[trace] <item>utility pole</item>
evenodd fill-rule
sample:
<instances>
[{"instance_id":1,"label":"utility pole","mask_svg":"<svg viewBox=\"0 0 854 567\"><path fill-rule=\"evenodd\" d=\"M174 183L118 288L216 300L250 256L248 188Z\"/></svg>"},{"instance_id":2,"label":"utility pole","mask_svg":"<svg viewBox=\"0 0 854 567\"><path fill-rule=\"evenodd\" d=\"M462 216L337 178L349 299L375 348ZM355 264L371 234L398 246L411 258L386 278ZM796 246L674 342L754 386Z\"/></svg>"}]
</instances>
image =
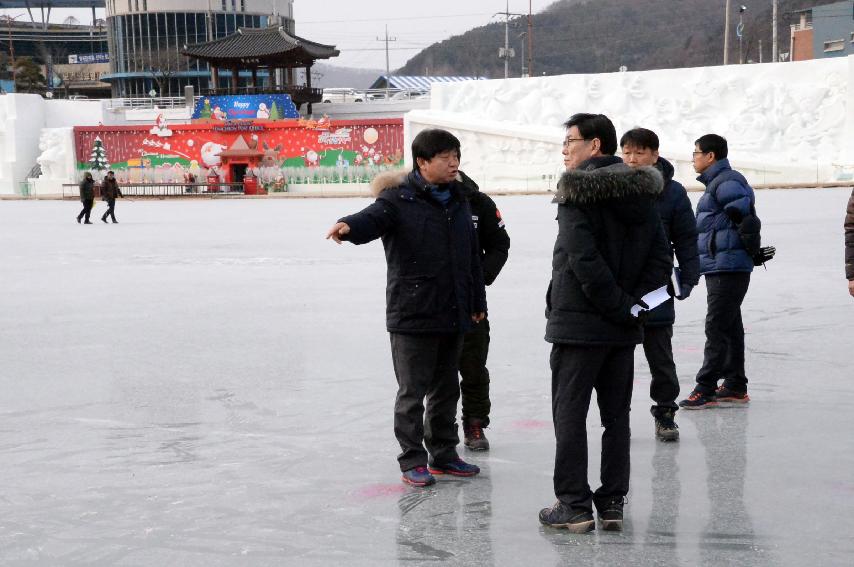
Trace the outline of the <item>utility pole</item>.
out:
<instances>
[{"instance_id":1,"label":"utility pole","mask_svg":"<svg viewBox=\"0 0 854 567\"><path fill-rule=\"evenodd\" d=\"M390 72L389 53L389 42L397 41L397 38L389 38L387 23L385 29L385 38L377 38L377 41L385 41L386 67L386 81L385 98L388 99L389 97Z\"/></svg>"},{"instance_id":2,"label":"utility pole","mask_svg":"<svg viewBox=\"0 0 854 567\"><path fill-rule=\"evenodd\" d=\"M533 56L533 35L532 12L532 0L529 0L528 26L528 34L527 38L528 42L528 64L527 66L528 76L533 76L532 62Z\"/></svg>"},{"instance_id":3,"label":"utility pole","mask_svg":"<svg viewBox=\"0 0 854 567\"><path fill-rule=\"evenodd\" d=\"M724 40L724 52L723 65L728 65L729 42L730 28L730 20L731 0L726 0L725 7L725 17Z\"/></svg>"},{"instance_id":4,"label":"utility pole","mask_svg":"<svg viewBox=\"0 0 854 567\"><path fill-rule=\"evenodd\" d=\"M517 37L520 39L521 53L521 77L529 76L526 70L525 47L525 43L527 32L523 32Z\"/></svg>"},{"instance_id":5,"label":"utility pole","mask_svg":"<svg viewBox=\"0 0 854 567\"><path fill-rule=\"evenodd\" d=\"M505 16L505 38L504 47L499 49L499 58L504 60L504 79L509 78L509 60L515 56L515 52L509 45L509 21L511 16L522 16L525 14L511 13L509 11L509 0L507 0L505 12L501 12L494 14Z\"/></svg>"},{"instance_id":6,"label":"utility pole","mask_svg":"<svg viewBox=\"0 0 854 567\"><path fill-rule=\"evenodd\" d=\"M772 5L772 62L777 62L778 60L778 0L773 0Z\"/></svg>"}]
</instances>

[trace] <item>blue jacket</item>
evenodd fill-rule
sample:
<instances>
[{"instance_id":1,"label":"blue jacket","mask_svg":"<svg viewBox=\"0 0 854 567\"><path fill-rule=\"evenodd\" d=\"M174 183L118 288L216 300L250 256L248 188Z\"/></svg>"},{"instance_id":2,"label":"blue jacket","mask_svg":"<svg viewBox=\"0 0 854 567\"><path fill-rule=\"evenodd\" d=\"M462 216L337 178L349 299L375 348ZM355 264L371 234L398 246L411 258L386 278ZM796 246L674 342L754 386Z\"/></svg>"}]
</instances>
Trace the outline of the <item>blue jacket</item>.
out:
<instances>
[{"instance_id":1,"label":"blue jacket","mask_svg":"<svg viewBox=\"0 0 854 567\"><path fill-rule=\"evenodd\" d=\"M693 287L698 284L700 267L697 246L697 230L694 212L686 191L682 184L673 179L674 169L671 163L663 158L659 158L655 166L661 172L664 179L664 190L656 200L656 206L660 216L666 237L678 261L681 272L681 282ZM646 320L645 326L663 326L672 325L675 321L674 299L670 299L650 312Z\"/></svg>"},{"instance_id":2,"label":"blue jacket","mask_svg":"<svg viewBox=\"0 0 854 567\"><path fill-rule=\"evenodd\" d=\"M707 187L697 206L697 216L698 246L700 257L700 274L709 274L728 272L752 272L754 265L752 259L745 249L737 230L736 223L731 219L747 216L753 208L755 203L754 192L742 174L732 169L727 159L723 159L716 162L696 179Z\"/></svg>"},{"instance_id":3,"label":"blue jacket","mask_svg":"<svg viewBox=\"0 0 854 567\"><path fill-rule=\"evenodd\" d=\"M449 183L451 198L446 206L433 198L425 181L418 174L390 172L377 176L371 186L377 200L360 212L340 219L349 225L351 232L341 239L360 245L382 237L387 263L386 320L388 332L408 334L463 333L472 327L471 314L486 312L485 290L477 234L472 222L472 214L461 183Z\"/></svg>"}]
</instances>

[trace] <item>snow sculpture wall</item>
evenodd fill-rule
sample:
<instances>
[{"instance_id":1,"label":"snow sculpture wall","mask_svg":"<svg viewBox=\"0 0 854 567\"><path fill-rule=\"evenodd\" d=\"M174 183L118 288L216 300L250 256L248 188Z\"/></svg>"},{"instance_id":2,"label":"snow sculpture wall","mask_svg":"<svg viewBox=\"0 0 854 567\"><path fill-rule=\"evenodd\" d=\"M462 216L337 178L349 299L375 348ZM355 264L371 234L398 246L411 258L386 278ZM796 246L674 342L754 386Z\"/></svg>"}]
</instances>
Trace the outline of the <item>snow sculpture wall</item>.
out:
<instances>
[{"instance_id":1,"label":"snow sculpture wall","mask_svg":"<svg viewBox=\"0 0 854 567\"><path fill-rule=\"evenodd\" d=\"M498 190L538 190L552 188L561 168L562 123L574 112L597 112L609 115L619 134L635 126L649 127L661 137L661 154L675 162L678 178L696 186L690 162L694 139L711 131L725 136L729 140L731 161L755 183L816 183L848 178L854 167L854 56L839 58L791 63L758 64L589 75L569 75L548 77L437 84L433 86L431 110L407 113L405 137L407 146L416 133L427 127L442 127L457 133L462 141L463 168L487 188Z\"/></svg>"},{"instance_id":2,"label":"snow sculpture wall","mask_svg":"<svg viewBox=\"0 0 854 567\"><path fill-rule=\"evenodd\" d=\"M67 141L59 143L60 134L42 135L42 128L69 127L73 125L97 125L101 120L101 107L98 101L75 101L47 100L38 95L28 94L8 94L0 96L0 195L12 195L21 193L22 186L31 170L39 163L37 158L50 148L56 146L46 157L53 178L45 177L34 185L40 193L61 194L63 182L73 182L73 170L67 179L61 179L60 172L65 170L61 148ZM73 160L73 150L68 153Z\"/></svg>"},{"instance_id":3,"label":"snow sculpture wall","mask_svg":"<svg viewBox=\"0 0 854 567\"><path fill-rule=\"evenodd\" d=\"M73 128L69 127L42 129L38 147L41 153L36 159L41 168L41 175L36 179L32 181L35 195L55 194L57 190L64 183L71 183L75 178L74 141Z\"/></svg>"}]
</instances>

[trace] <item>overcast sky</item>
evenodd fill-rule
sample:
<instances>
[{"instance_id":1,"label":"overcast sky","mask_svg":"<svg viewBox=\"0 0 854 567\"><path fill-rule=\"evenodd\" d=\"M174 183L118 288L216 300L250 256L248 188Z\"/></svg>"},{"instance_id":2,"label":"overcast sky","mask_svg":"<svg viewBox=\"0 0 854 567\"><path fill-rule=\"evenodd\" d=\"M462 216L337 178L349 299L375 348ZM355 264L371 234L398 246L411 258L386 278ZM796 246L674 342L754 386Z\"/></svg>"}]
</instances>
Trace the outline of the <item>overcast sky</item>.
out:
<instances>
[{"instance_id":1,"label":"overcast sky","mask_svg":"<svg viewBox=\"0 0 854 567\"><path fill-rule=\"evenodd\" d=\"M390 69L398 68L422 49L433 43L489 23L504 20L493 14L505 10L507 0L421 0L417 1L393 0L294 0L294 12L298 34L314 41L336 45L341 52L341 56L328 62L337 66L385 69L385 43L376 39L384 37L387 24L389 37L397 40L389 43ZM91 11L85 10L53 10L50 21L59 23L71 14L83 21L91 20ZM509 0L510 13L528 13L529 0ZM530 0L536 14L555 0ZM11 15L26 14L26 10L0 10ZM98 9L98 17L104 17L103 9ZM33 9L34 17L39 18L39 10Z\"/></svg>"}]
</instances>

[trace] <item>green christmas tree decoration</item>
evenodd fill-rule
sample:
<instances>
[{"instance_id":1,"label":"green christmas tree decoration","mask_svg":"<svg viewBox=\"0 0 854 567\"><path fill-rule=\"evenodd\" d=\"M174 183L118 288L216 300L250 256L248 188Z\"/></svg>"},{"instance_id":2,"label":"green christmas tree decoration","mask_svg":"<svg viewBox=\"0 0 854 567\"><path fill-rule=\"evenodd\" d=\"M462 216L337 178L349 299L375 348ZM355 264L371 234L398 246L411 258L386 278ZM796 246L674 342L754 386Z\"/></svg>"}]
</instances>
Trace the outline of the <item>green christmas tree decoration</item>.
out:
<instances>
[{"instance_id":1,"label":"green christmas tree decoration","mask_svg":"<svg viewBox=\"0 0 854 567\"><path fill-rule=\"evenodd\" d=\"M272 120L280 120L281 118L280 113L275 101L274 101L271 108L270 113L269 119Z\"/></svg>"},{"instance_id":2,"label":"green christmas tree decoration","mask_svg":"<svg viewBox=\"0 0 854 567\"><path fill-rule=\"evenodd\" d=\"M199 117L202 119L210 119L212 116L212 110L210 105L210 101L207 97L204 101L203 108L201 109Z\"/></svg>"},{"instance_id":3,"label":"green christmas tree decoration","mask_svg":"<svg viewBox=\"0 0 854 567\"><path fill-rule=\"evenodd\" d=\"M89 164L90 169L100 171L107 170L109 167L109 163L107 160L106 150L100 137L96 137L94 143L90 156Z\"/></svg>"}]
</instances>

